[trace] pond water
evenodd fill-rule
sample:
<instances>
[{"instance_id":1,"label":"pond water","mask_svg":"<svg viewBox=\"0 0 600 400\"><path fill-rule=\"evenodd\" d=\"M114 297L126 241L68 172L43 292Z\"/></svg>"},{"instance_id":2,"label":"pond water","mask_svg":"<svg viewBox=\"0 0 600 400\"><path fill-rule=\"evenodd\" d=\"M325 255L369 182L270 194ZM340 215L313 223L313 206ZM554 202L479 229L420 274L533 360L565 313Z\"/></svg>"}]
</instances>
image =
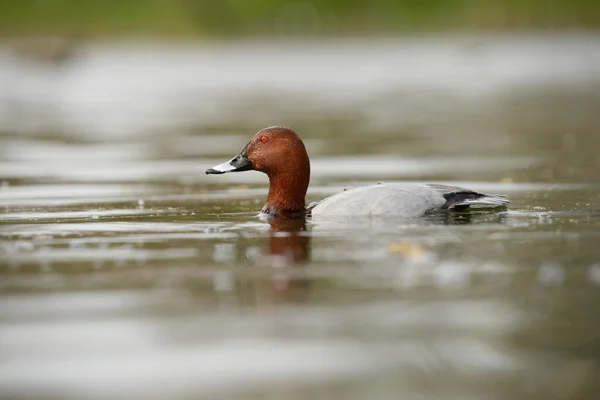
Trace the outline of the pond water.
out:
<instances>
[{"instance_id":1,"label":"pond water","mask_svg":"<svg viewBox=\"0 0 600 400\"><path fill-rule=\"evenodd\" d=\"M277 42L265 41L180 43L143 41L77 44L60 60L14 42L0 44L0 369L0 397L53 398L288 398L292 399L367 398L594 398L600 390L600 180L600 37L573 34L557 36L444 37ZM203 170L234 156L260 128L277 124L292 126L304 139L313 163L309 202L346 188L378 182L416 181L457 184L510 197L509 209L498 213L459 213L427 220L355 219L328 221L263 221L257 216L266 196L268 179L257 171L206 177Z\"/></svg>"}]
</instances>

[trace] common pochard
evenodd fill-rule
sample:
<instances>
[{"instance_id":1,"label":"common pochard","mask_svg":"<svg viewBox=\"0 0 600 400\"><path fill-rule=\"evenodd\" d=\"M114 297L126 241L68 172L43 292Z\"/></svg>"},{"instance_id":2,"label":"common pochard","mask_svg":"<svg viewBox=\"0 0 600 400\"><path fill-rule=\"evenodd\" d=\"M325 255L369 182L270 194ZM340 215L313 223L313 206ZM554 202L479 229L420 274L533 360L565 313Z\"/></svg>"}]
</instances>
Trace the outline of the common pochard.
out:
<instances>
[{"instance_id":1,"label":"common pochard","mask_svg":"<svg viewBox=\"0 0 600 400\"><path fill-rule=\"evenodd\" d=\"M319 215L330 216L392 216L406 218L420 217L436 211L463 210L472 207L495 208L506 206L509 202L504 196L483 194L471 190L453 186L433 184L381 184L345 190L306 207L305 198L310 178L310 161L302 139L291 128L280 126L274 126L260 130L237 156L226 162L206 170L206 174L219 174L251 170L263 172L269 177L270 185L267 199L261 213L277 216Z\"/></svg>"}]
</instances>

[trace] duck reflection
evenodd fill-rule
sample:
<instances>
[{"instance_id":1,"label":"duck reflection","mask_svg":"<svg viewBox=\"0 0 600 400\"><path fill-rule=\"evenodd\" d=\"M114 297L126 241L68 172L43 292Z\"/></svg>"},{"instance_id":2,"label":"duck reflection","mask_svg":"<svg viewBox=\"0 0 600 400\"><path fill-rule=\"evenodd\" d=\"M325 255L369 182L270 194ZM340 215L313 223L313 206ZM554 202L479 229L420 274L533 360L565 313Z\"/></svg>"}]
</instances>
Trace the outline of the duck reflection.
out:
<instances>
[{"instance_id":1,"label":"duck reflection","mask_svg":"<svg viewBox=\"0 0 600 400\"><path fill-rule=\"evenodd\" d=\"M306 221L303 219L274 219L267 222L271 225L269 244L270 244L270 254L274 256L281 257L286 264L301 264L309 260L309 248L310 238L306 233Z\"/></svg>"},{"instance_id":2,"label":"duck reflection","mask_svg":"<svg viewBox=\"0 0 600 400\"><path fill-rule=\"evenodd\" d=\"M267 221L271 227L269 239L269 257L271 266L284 267L291 266L300 267L305 264L310 260L310 237L307 233L306 222L303 218L301 219L275 219ZM310 279L300 276L302 271L297 269L293 270L288 269L279 273L273 274L268 278L269 285L275 301L294 302L301 302L306 300L310 286Z\"/></svg>"},{"instance_id":3,"label":"duck reflection","mask_svg":"<svg viewBox=\"0 0 600 400\"><path fill-rule=\"evenodd\" d=\"M262 310L276 304L305 302L308 297L311 281L306 275L305 267L310 261L310 237L305 219L270 219L265 221L269 226L267 238L262 235L241 236L235 243L223 243L217 244L213 260L224 262L235 262L234 269L220 268L214 277L213 284L223 306L227 305L229 300L235 299L236 306L256 307ZM226 293L231 293L233 297L227 296Z\"/></svg>"},{"instance_id":4,"label":"duck reflection","mask_svg":"<svg viewBox=\"0 0 600 400\"><path fill-rule=\"evenodd\" d=\"M505 223L505 214L501 212L477 211L459 211L457 212L449 212L433 213L424 217L421 221L426 224L453 225L463 225L483 223Z\"/></svg>"}]
</instances>

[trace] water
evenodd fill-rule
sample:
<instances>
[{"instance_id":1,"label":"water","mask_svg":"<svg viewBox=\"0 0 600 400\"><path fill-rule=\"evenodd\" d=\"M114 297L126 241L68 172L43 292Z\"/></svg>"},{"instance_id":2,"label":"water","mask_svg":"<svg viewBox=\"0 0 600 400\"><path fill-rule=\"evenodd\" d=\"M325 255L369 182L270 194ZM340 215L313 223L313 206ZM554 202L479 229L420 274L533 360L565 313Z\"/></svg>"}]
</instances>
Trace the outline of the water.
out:
<instances>
[{"instance_id":1,"label":"water","mask_svg":"<svg viewBox=\"0 0 600 400\"><path fill-rule=\"evenodd\" d=\"M0 46L0 263L2 300L0 304L0 393L2 397L53 398L333 398L525 398L553 399L596 398L599 388L600 214L599 160L600 42L595 35L522 36L384 39L311 42L95 43L77 48L70 59L59 63L20 52L17 43ZM257 216L266 196L267 178L255 172L205 177L203 170L236 154L259 128L275 124L291 125L303 136L311 156L313 172L308 202L349 187L377 182L416 181L459 184L478 190L509 195L512 203L505 212L460 214L428 220L262 221Z\"/></svg>"}]
</instances>

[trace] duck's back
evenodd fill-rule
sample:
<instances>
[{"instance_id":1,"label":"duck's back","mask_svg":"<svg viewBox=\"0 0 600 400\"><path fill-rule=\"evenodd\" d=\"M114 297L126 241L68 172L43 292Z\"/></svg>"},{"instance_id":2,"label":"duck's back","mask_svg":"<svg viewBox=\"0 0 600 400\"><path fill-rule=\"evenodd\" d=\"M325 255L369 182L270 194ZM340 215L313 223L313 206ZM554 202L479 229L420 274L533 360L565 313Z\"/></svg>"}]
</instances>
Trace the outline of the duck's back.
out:
<instances>
[{"instance_id":1,"label":"duck's back","mask_svg":"<svg viewBox=\"0 0 600 400\"><path fill-rule=\"evenodd\" d=\"M350 189L328 197L310 208L311 214L317 216L393 216L405 218L415 218L437 210L450 210L455 209L459 210L474 206L492 208L505 206L509 201L503 197L496 195L487 195L458 187L443 185L413 184L376 184L378 185Z\"/></svg>"}]
</instances>

